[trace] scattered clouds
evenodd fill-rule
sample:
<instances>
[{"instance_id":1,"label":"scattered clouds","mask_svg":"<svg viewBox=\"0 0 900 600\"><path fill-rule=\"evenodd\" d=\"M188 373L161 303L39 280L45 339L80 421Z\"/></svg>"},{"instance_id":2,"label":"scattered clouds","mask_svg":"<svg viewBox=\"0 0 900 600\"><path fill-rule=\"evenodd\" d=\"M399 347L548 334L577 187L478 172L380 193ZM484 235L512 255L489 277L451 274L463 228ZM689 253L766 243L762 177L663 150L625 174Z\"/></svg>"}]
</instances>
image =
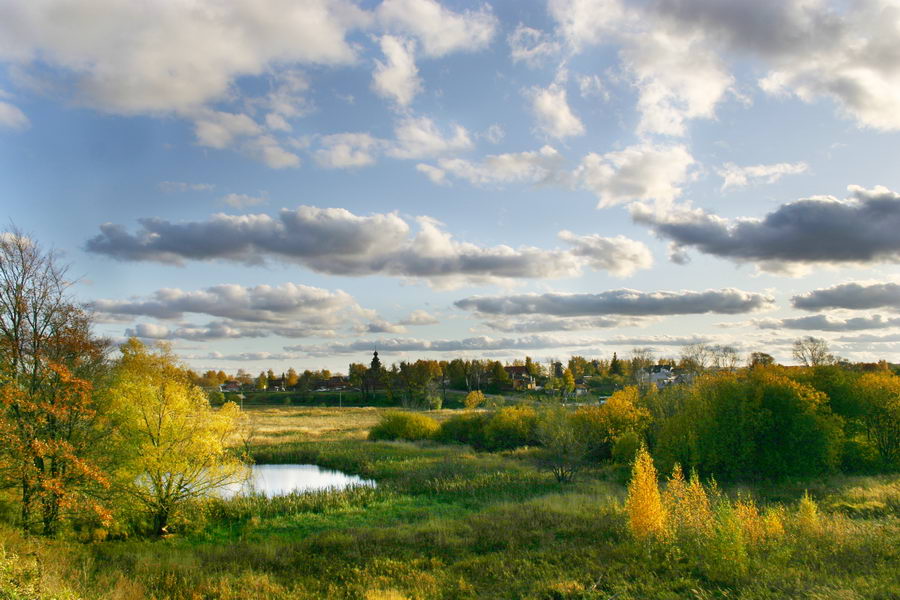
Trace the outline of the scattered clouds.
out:
<instances>
[{"instance_id":1,"label":"scattered clouds","mask_svg":"<svg viewBox=\"0 0 900 600\"><path fill-rule=\"evenodd\" d=\"M514 62L525 62L530 68L536 68L560 54L561 50L561 44L545 32L528 27L520 23L507 39L510 49L510 56Z\"/></svg>"},{"instance_id":2,"label":"scattered clouds","mask_svg":"<svg viewBox=\"0 0 900 600\"><path fill-rule=\"evenodd\" d=\"M868 317L857 317L845 319L835 318L825 315L813 315L799 318L771 319L761 320L757 324L760 329L786 329L832 331L852 331L874 329L882 329L900 326L900 318L884 318L879 315Z\"/></svg>"},{"instance_id":3,"label":"scattered clouds","mask_svg":"<svg viewBox=\"0 0 900 600\"><path fill-rule=\"evenodd\" d=\"M433 57L439 57L454 52L469 52L484 49L492 40L498 22L487 5L476 11L470 10L456 12L449 10L434 0L386 0L377 8L377 15L380 22L389 29L417 37L426 55Z\"/></svg>"},{"instance_id":4,"label":"scattered clouds","mask_svg":"<svg viewBox=\"0 0 900 600\"><path fill-rule=\"evenodd\" d=\"M684 314L741 314L769 308L773 302L772 298L766 295L729 288L720 290L692 291L667 291L645 292L628 289L612 290L594 294L584 293L575 294L553 293L504 296L474 296L454 302L457 307L484 315L547 315L565 317L618 315L633 316L660 316Z\"/></svg>"},{"instance_id":5,"label":"scattered clouds","mask_svg":"<svg viewBox=\"0 0 900 600\"><path fill-rule=\"evenodd\" d=\"M808 165L802 161L797 163L781 163L765 165L739 166L733 163L725 163L717 172L723 179L722 191L730 187L743 187L751 184L762 183L771 184L776 182L784 176L805 173L808 169Z\"/></svg>"},{"instance_id":6,"label":"scattered clouds","mask_svg":"<svg viewBox=\"0 0 900 600\"><path fill-rule=\"evenodd\" d=\"M478 186L518 182L540 183L558 179L562 176L562 168L564 160L557 150L550 146L544 146L538 151L489 155L480 162L475 162L458 158L450 158L442 159L438 162L439 168L420 169L436 183L444 183L447 173Z\"/></svg>"},{"instance_id":7,"label":"scattered clouds","mask_svg":"<svg viewBox=\"0 0 900 600\"><path fill-rule=\"evenodd\" d=\"M842 309L859 310L885 308L900 311L900 284L894 283L866 283L850 282L826 288L814 290L802 295L794 296L791 300L792 305L796 308L809 311L816 311L824 309Z\"/></svg>"},{"instance_id":8,"label":"scattered clouds","mask_svg":"<svg viewBox=\"0 0 900 600\"><path fill-rule=\"evenodd\" d=\"M385 62L376 59L376 65L373 77L372 88L378 95L394 101L399 107L405 107L409 105L417 94L423 90L422 80L418 76L418 70L415 64L415 42L411 40L406 40L389 35L380 37L380 46L385 58Z\"/></svg>"},{"instance_id":9,"label":"scattered clouds","mask_svg":"<svg viewBox=\"0 0 900 600\"><path fill-rule=\"evenodd\" d=\"M163 181L158 184L160 190L166 193L170 193L194 191L212 191L215 187L213 184L203 183L175 182L177 181Z\"/></svg>"},{"instance_id":10,"label":"scattered clouds","mask_svg":"<svg viewBox=\"0 0 900 600\"><path fill-rule=\"evenodd\" d=\"M695 161L684 145L663 146L645 143L600 155L592 153L585 156L573 175L580 186L594 193L599 200L598 207L603 208L639 200L671 203L683 193L681 187L689 178L689 170Z\"/></svg>"},{"instance_id":11,"label":"scattered clouds","mask_svg":"<svg viewBox=\"0 0 900 600\"><path fill-rule=\"evenodd\" d=\"M387 152L392 157L404 159L422 159L465 150L472 148L473 144L468 131L460 125L453 125L451 135L445 136L436 125L433 120L427 117L410 117L399 120L395 128L395 140Z\"/></svg>"},{"instance_id":12,"label":"scattered clouds","mask_svg":"<svg viewBox=\"0 0 900 600\"><path fill-rule=\"evenodd\" d=\"M361 328L361 332L372 333L386 333L397 334L406 332L406 328L401 324L394 324L382 319L378 319L369 323Z\"/></svg>"},{"instance_id":13,"label":"scattered clouds","mask_svg":"<svg viewBox=\"0 0 900 600\"><path fill-rule=\"evenodd\" d=\"M561 83L554 83L546 88L535 87L528 91L532 104L532 109L538 121L538 129L548 136L558 139L582 135L586 132L583 123L572 111L568 103L566 90Z\"/></svg>"},{"instance_id":14,"label":"scattered clouds","mask_svg":"<svg viewBox=\"0 0 900 600\"><path fill-rule=\"evenodd\" d=\"M880 186L869 190L857 186L848 186L852 197L843 201L830 196L817 196L782 205L761 219L751 218L730 220L695 209L682 207L663 212L641 205L632 206L632 215L636 222L648 225L661 237L671 239L675 256L682 261L684 251L692 247L704 253L739 262L754 262L762 269L778 273L790 272L792 267L816 264L825 265L900 262L900 195Z\"/></svg>"},{"instance_id":15,"label":"scattered clouds","mask_svg":"<svg viewBox=\"0 0 900 600\"><path fill-rule=\"evenodd\" d=\"M630 319L603 317L579 317L571 318L549 317L540 317L529 319L495 319L489 320L484 323L489 328L506 333L533 333L567 331L575 331L608 328L614 328L637 325L639 321L635 319Z\"/></svg>"},{"instance_id":16,"label":"scattered clouds","mask_svg":"<svg viewBox=\"0 0 900 600\"><path fill-rule=\"evenodd\" d=\"M374 165L376 161L376 153L384 143L367 133L342 133L325 136L320 140L321 148L315 152L315 161L321 166L327 168L356 168Z\"/></svg>"},{"instance_id":17,"label":"scattered clouds","mask_svg":"<svg viewBox=\"0 0 900 600\"><path fill-rule=\"evenodd\" d=\"M244 194L230 193L220 199L221 201L226 204L237 209L247 208L253 206L265 203L267 200L267 196L265 193L255 196Z\"/></svg>"},{"instance_id":18,"label":"scattered clouds","mask_svg":"<svg viewBox=\"0 0 900 600\"><path fill-rule=\"evenodd\" d=\"M421 163L416 165L416 170L428 177L431 182L437 185L449 185L449 181L447 180L446 173L443 169L427 164Z\"/></svg>"}]
</instances>

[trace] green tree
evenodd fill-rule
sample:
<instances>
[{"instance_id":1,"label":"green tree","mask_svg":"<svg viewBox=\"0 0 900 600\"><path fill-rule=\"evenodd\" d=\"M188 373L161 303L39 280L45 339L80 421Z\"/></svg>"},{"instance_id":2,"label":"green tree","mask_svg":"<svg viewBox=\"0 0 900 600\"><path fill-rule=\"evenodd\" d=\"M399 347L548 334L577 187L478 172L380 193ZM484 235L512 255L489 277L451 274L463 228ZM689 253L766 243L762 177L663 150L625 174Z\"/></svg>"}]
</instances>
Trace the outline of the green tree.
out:
<instances>
[{"instance_id":1,"label":"green tree","mask_svg":"<svg viewBox=\"0 0 900 600\"><path fill-rule=\"evenodd\" d=\"M237 432L240 410L232 401L217 410L211 407L203 391L188 380L176 359L165 346L150 350L133 337L120 347L122 355L115 368L115 379L110 391L114 415L119 425L119 437L123 466L119 474L121 489L151 517L153 532L159 535L165 534L171 519L186 502L192 499L207 496L219 489L240 480L245 473L245 467L239 457L228 451L227 441Z\"/></svg>"},{"instance_id":2,"label":"green tree","mask_svg":"<svg viewBox=\"0 0 900 600\"><path fill-rule=\"evenodd\" d=\"M900 462L900 377L887 371L863 374L858 383L863 406L863 418L867 432L884 462L888 464Z\"/></svg>"},{"instance_id":3,"label":"green tree","mask_svg":"<svg viewBox=\"0 0 900 600\"><path fill-rule=\"evenodd\" d=\"M259 376L257 377L256 382L256 389L262 391L267 390L269 385L269 380L265 373L261 372Z\"/></svg>"}]
</instances>

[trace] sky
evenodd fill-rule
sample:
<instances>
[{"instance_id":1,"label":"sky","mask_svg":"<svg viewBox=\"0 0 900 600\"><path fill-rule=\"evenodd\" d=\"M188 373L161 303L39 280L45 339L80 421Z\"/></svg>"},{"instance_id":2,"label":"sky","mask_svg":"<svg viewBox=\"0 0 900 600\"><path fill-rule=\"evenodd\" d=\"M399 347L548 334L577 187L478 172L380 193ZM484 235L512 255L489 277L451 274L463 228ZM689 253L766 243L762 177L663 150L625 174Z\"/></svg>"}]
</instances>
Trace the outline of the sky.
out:
<instances>
[{"instance_id":1,"label":"sky","mask_svg":"<svg viewBox=\"0 0 900 600\"><path fill-rule=\"evenodd\" d=\"M206 0L124 3L113 0L0 0L0 215L69 264L75 298L93 310L101 336L166 341L195 370L328 369L342 371L378 350L384 363L420 358L564 359L572 354L603 358L651 347L656 357L676 357L687 343L731 344L743 355L763 351L791 364L791 343L804 335L826 339L833 354L855 361L900 358L900 1L754 0L572 0L475 2L422 0Z\"/></svg>"}]
</instances>

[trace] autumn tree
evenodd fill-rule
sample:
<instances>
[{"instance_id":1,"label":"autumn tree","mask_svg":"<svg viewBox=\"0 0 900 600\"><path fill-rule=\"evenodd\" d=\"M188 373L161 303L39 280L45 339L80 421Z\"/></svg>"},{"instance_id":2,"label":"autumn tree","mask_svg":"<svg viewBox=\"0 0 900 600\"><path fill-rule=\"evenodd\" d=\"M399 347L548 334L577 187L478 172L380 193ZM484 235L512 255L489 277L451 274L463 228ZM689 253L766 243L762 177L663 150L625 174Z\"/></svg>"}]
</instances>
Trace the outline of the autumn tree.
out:
<instances>
[{"instance_id":1,"label":"autumn tree","mask_svg":"<svg viewBox=\"0 0 900 600\"><path fill-rule=\"evenodd\" d=\"M867 434L874 444L882 459L888 464L900 462L900 377L887 371L864 374L858 381L859 393L861 397L862 412Z\"/></svg>"},{"instance_id":2,"label":"autumn tree","mask_svg":"<svg viewBox=\"0 0 900 600\"><path fill-rule=\"evenodd\" d=\"M217 409L212 408L202 390L190 382L174 356L164 345L151 350L133 338L120 347L122 355L116 366L110 393L113 410L119 429L120 453L123 465L119 473L121 489L151 518L153 533L160 535L166 533L170 520L187 501L209 495L219 489L239 480L244 473L244 466L239 457L227 450L227 441L236 433L240 410L232 401Z\"/></svg>"},{"instance_id":3,"label":"autumn tree","mask_svg":"<svg viewBox=\"0 0 900 600\"><path fill-rule=\"evenodd\" d=\"M28 532L40 525L43 534L53 535L66 512L92 507L104 519L107 513L93 498L108 483L102 469L104 421L98 413L94 383L103 375L105 343L91 336L89 316L75 305L69 297L65 268L59 265L53 253L43 251L34 241L17 230L0 234L0 487L16 487L19 502L21 525Z\"/></svg>"},{"instance_id":4,"label":"autumn tree","mask_svg":"<svg viewBox=\"0 0 900 600\"><path fill-rule=\"evenodd\" d=\"M299 376L296 370L292 367L288 369L285 383L288 388L293 388L298 384L299 380Z\"/></svg>"}]
</instances>

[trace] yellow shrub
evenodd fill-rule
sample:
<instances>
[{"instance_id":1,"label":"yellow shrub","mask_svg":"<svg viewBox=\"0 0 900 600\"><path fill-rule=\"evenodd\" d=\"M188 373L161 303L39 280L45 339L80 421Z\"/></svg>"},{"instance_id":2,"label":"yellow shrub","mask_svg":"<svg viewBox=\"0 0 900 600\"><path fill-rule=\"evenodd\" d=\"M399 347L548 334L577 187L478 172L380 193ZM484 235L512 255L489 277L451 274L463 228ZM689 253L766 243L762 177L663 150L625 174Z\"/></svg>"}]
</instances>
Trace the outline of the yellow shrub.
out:
<instances>
[{"instance_id":1,"label":"yellow shrub","mask_svg":"<svg viewBox=\"0 0 900 600\"><path fill-rule=\"evenodd\" d=\"M740 522L743 533L745 539L752 544L758 544L765 541L767 532L766 523L760 514L756 505L751 498L739 498L735 505L735 512Z\"/></svg>"},{"instance_id":2,"label":"yellow shrub","mask_svg":"<svg viewBox=\"0 0 900 600\"><path fill-rule=\"evenodd\" d=\"M714 525L714 520L708 496L696 473L692 473L690 483L685 483L680 465L676 464L675 468L668 482L665 498L665 506L669 519L671 529L680 534L705 536L711 533Z\"/></svg>"},{"instance_id":3,"label":"yellow shrub","mask_svg":"<svg viewBox=\"0 0 900 600\"><path fill-rule=\"evenodd\" d=\"M801 533L815 535L822 532L822 525L819 511L817 503L805 492L798 505L797 516L797 526Z\"/></svg>"},{"instance_id":4,"label":"yellow shrub","mask_svg":"<svg viewBox=\"0 0 900 600\"><path fill-rule=\"evenodd\" d=\"M628 496L626 502L626 508L628 515L630 528L634 536L641 539L651 536L664 536L666 532L666 515L657 481L657 473L651 457L643 445L639 450L633 466L632 477L628 487Z\"/></svg>"}]
</instances>

